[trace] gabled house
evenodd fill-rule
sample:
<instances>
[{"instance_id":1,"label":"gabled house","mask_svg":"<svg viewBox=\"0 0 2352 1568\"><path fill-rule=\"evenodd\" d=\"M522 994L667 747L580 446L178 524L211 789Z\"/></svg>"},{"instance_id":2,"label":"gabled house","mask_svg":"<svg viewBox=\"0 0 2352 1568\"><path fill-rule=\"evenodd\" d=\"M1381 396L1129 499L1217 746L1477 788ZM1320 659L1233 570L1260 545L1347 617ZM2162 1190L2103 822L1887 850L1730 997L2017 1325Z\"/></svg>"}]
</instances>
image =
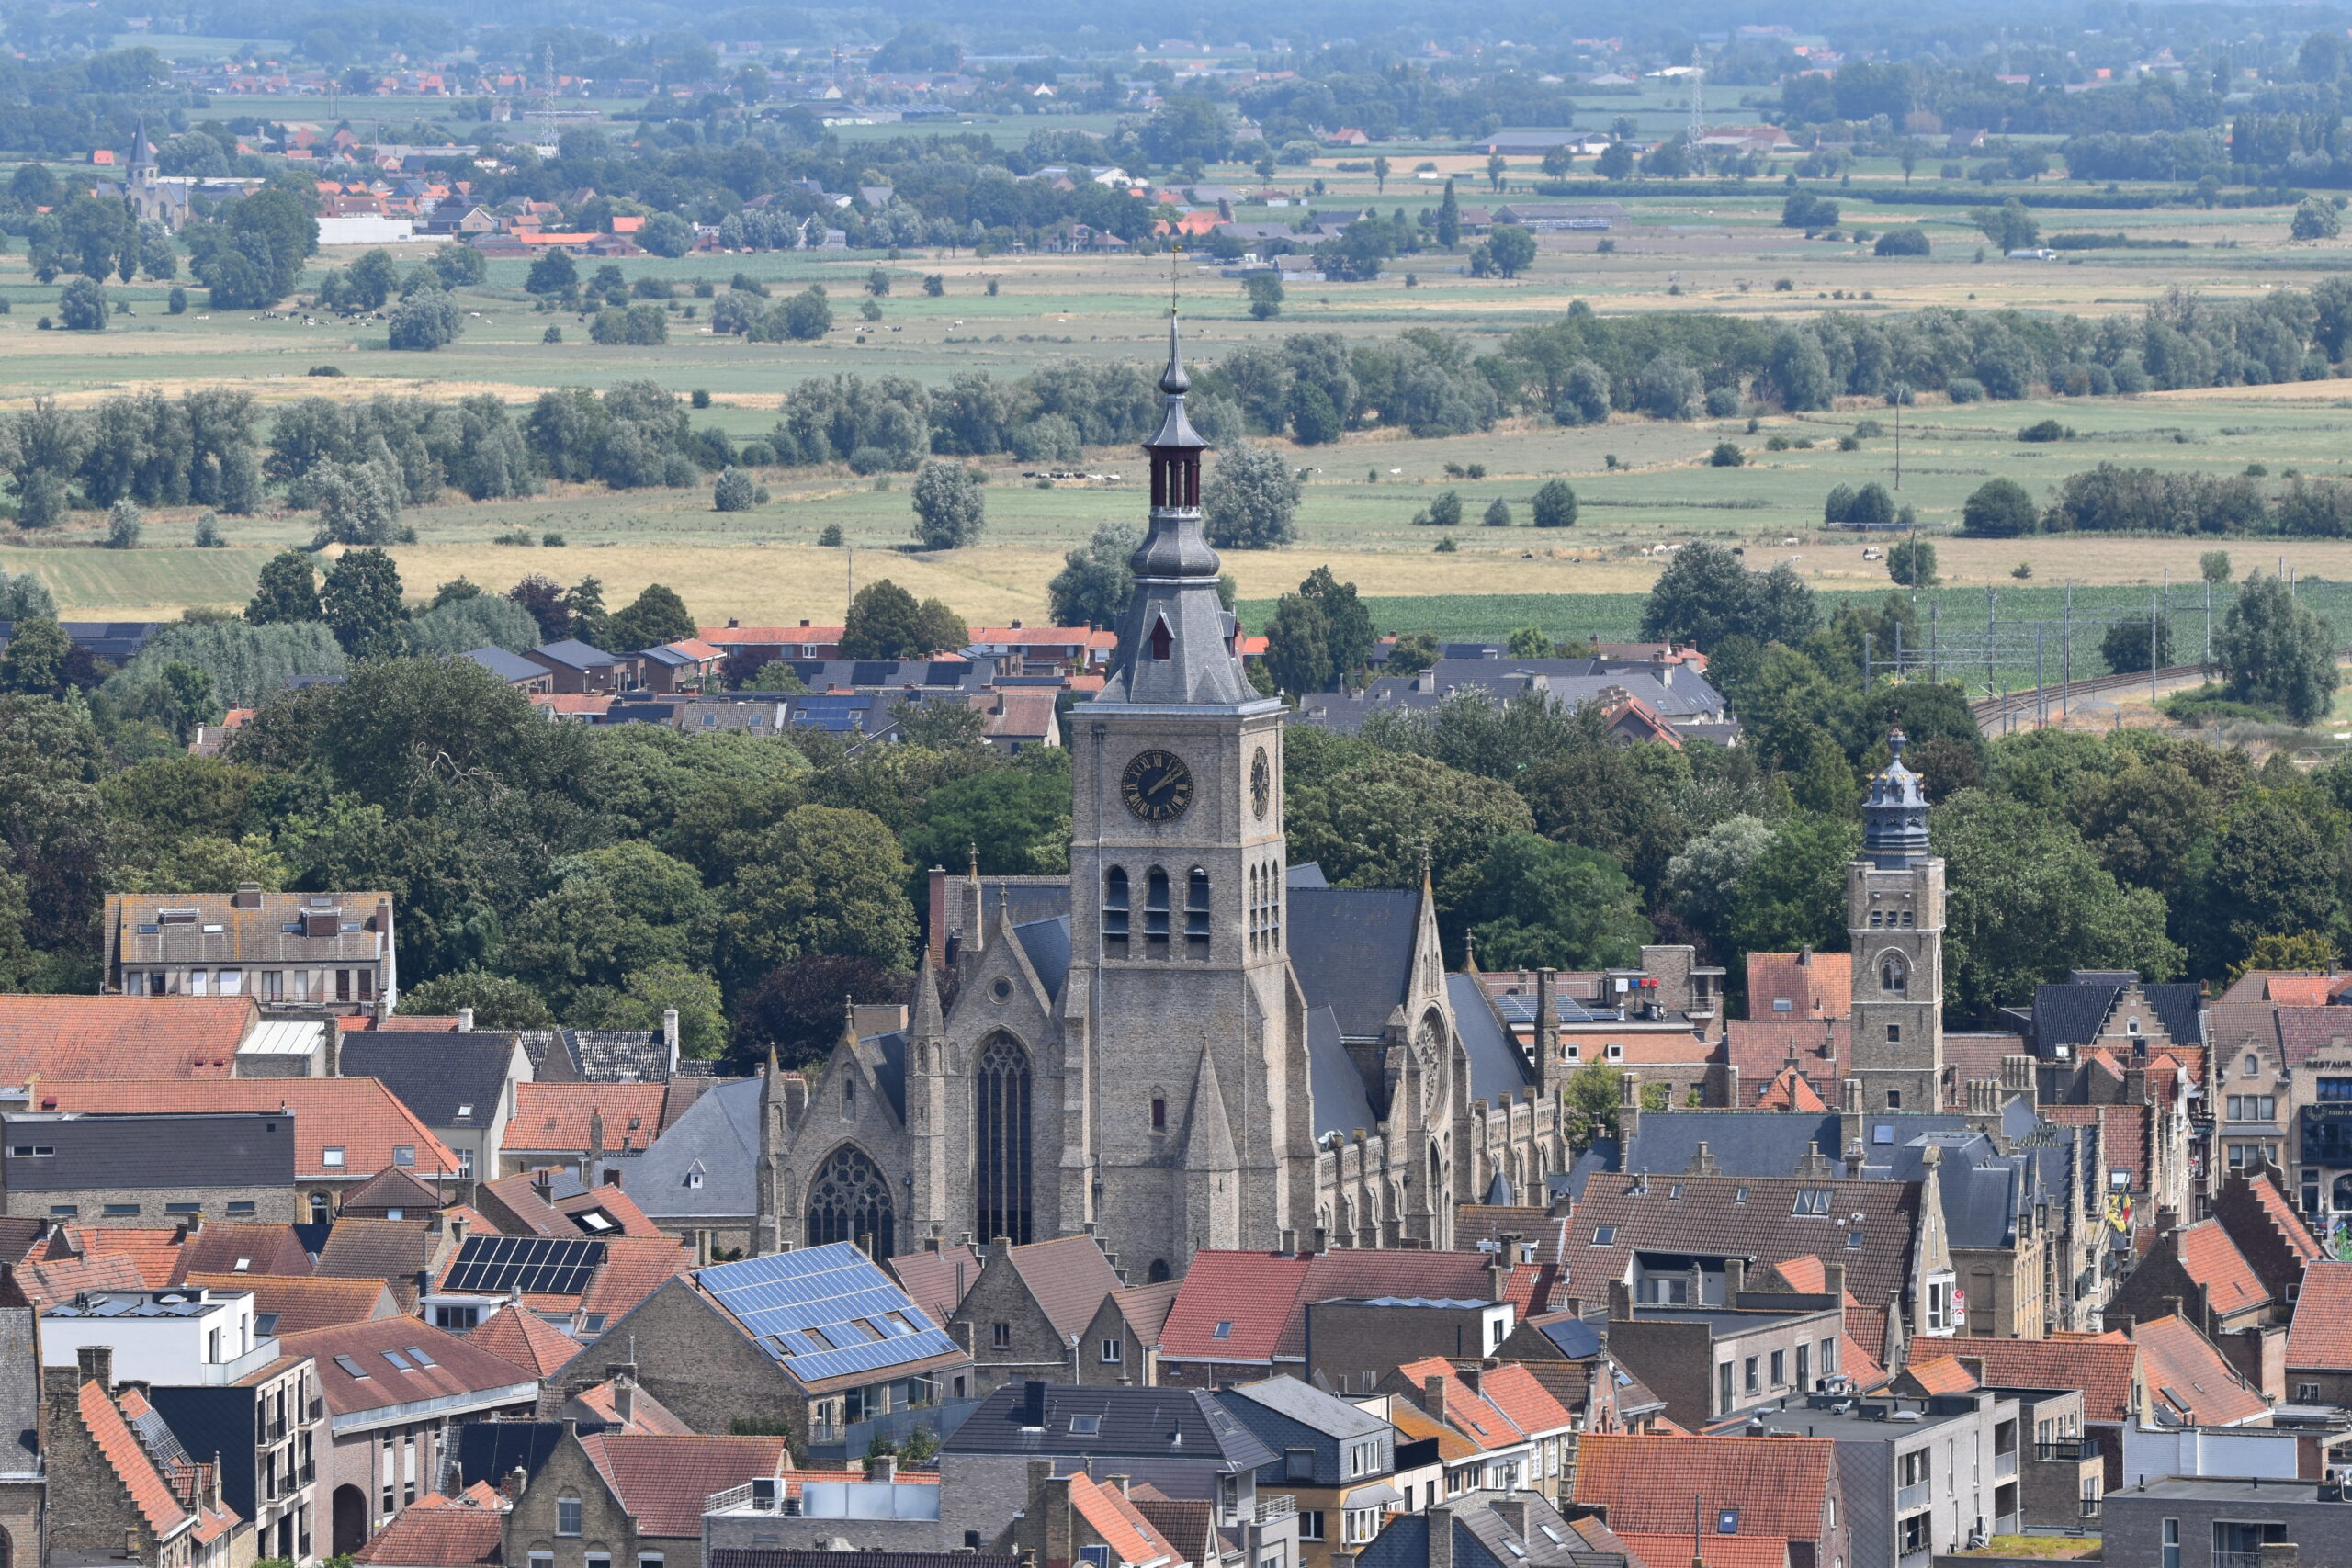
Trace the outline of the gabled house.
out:
<instances>
[{"instance_id":1,"label":"gabled house","mask_svg":"<svg viewBox=\"0 0 2352 1568\"><path fill-rule=\"evenodd\" d=\"M46 1519L46 1533L30 1536L27 1562L106 1561L125 1553L148 1568L229 1568L241 1546L247 1561L254 1551L252 1524L223 1501L214 1465L196 1462L141 1392L114 1382L111 1354L102 1346L84 1350L79 1361L43 1369L42 1454L49 1487L62 1501Z\"/></svg>"},{"instance_id":2,"label":"gabled house","mask_svg":"<svg viewBox=\"0 0 2352 1568\"><path fill-rule=\"evenodd\" d=\"M1486 1254L1360 1248L1307 1255L1206 1250L1194 1254L1159 1334L1159 1382L1171 1387L1212 1387L1306 1369L1306 1303L1320 1300L1385 1296L1492 1300L1495 1269Z\"/></svg>"},{"instance_id":3,"label":"gabled house","mask_svg":"<svg viewBox=\"0 0 2352 1568\"><path fill-rule=\"evenodd\" d=\"M481 1179L493 1174L508 1125L518 1106L517 1089L536 1076L518 1036L509 1032L401 1031L353 1033L341 1043L340 1069L346 1077L372 1077L383 1083L458 1156L459 1177Z\"/></svg>"},{"instance_id":4,"label":"gabled house","mask_svg":"<svg viewBox=\"0 0 2352 1568\"><path fill-rule=\"evenodd\" d=\"M1475 1451L1464 1463L1448 1465L1445 1473L1447 1495L1484 1489L1557 1494L1562 1475L1574 1465L1575 1417L1522 1365L1459 1366L1441 1357L1403 1364L1381 1384L1380 1392L1418 1404L1422 1412L1466 1439Z\"/></svg>"},{"instance_id":5,"label":"gabled house","mask_svg":"<svg viewBox=\"0 0 2352 1568\"><path fill-rule=\"evenodd\" d=\"M2130 1337L2139 1350L2151 1424L2162 1426L2235 1427L2270 1425L2270 1403L2257 1382L2245 1377L2186 1318L2169 1314L2132 1325Z\"/></svg>"},{"instance_id":6,"label":"gabled house","mask_svg":"<svg viewBox=\"0 0 2352 1568\"><path fill-rule=\"evenodd\" d=\"M1001 1384L1036 1377L1073 1382L1081 1382L1082 1337L1104 1302L1122 1283L1092 1236L1080 1235L1019 1246L998 1242L947 1321L949 1336L973 1358L976 1397Z\"/></svg>"},{"instance_id":7,"label":"gabled house","mask_svg":"<svg viewBox=\"0 0 2352 1568\"><path fill-rule=\"evenodd\" d=\"M1849 1510L1844 1505L1836 1443L1829 1438L1792 1437L1756 1440L1675 1436L1604 1436L1587 1437L1578 1446L1573 1499L1580 1507L1600 1510L1609 1528L1622 1536L1651 1536L1689 1541L1695 1507L1705 1539L1760 1540L1790 1549L1790 1559L1826 1568L1840 1562L1861 1562ZM1707 1560L1703 1546L1691 1560Z\"/></svg>"},{"instance_id":8,"label":"gabled house","mask_svg":"<svg viewBox=\"0 0 2352 1568\"><path fill-rule=\"evenodd\" d=\"M624 663L613 655L574 638L565 638L526 650L522 657L549 672L554 694L611 694L625 688ZM583 243L589 236L579 236Z\"/></svg>"},{"instance_id":9,"label":"gabled house","mask_svg":"<svg viewBox=\"0 0 2352 1568\"><path fill-rule=\"evenodd\" d=\"M1128 1495L1128 1478L1119 1475L1104 1485L1081 1473L1041 1477L1035 1490L992 1545L992 1551L1015 1554L1026 1562L1087 1563L1096 1568L1191 1568L1192 1561L1158 1530Z\"/></svg>"},{"instance_id":10,"label":"gabled house","mask_svg":"<svg viewBox=\"0 0 2352 1568\"><path fill-rule=\"evenodd\" d=\"M704 1568L703 1510L707 1497L759 1480L775 1480L793 1470L789 1443L784 1437L586 1435L569 1427L514 1501L503 1521L503 1561L508 1564L538 1564L542 1568L592 1568L596 1562L635 1563L639 1568Z\"/></svg>"},{"instance_id":11,"label":"gabled house","mask_svg":"<svg viewBox=\"0 0 2352 1568\"><path fill-rule=\"evenodd\" d=\"M1075 1381L1082 1384L1150 1384L1159 1382L1159 1349L1167 1317L1182 1283L1172 1280L1121 1289L1105 1297L1084 1332Z\"/></svg>"},{"instance_id":12,"label":"gabled house","mask_svg":"<svg viewBox=\"0 0 2352 1568\"><path fill-rule=\"evenodd\" d=\"M2314 1261L2304 1273L2294 1309L2284 1357L2284 1371L2291 1402L2299 1405L2352 1405L2352 1262Z\"/></svg>"},{"instance_id":13,"label":"gabled house","mask_svg":"<svg viewBox=\"0 0 2352 1568\"><path fill-rule=\"evenodd\" d=\"M1540 1495L1483 1491L1450 1497L1421 1514L1396 1516L1358 1558L1363 1568L1600 1568L1604 1565L1679 1564L1664 1537L1645 1538L1647 1545L1617 1534L1596 1516L1568 1519ZM1730 1568L1784 1568L1784 1560L1711 1555L1705 1561Z\"/></svg>"},{"instance_id":14,"label":"gabled house","mask_svg":"<svg viewBox=\"0 0 2352 1568\"><path fill-rule=\"evenodd\" d=\"M1283 1488L1294 1497L1298 1511L1301 1560L1311 1568L1326 1568L1335 1552L1357 1552L1379 1535L1391 1512L1406 1506L1396 1477L1396 1431L1385 1418L1292 1377L1277 1377L1219 1390L1217 1402L1281 1455L1279 1461L1261 1466L1257 1478L1261 1488Z\"/></svg>"}]
</instances>

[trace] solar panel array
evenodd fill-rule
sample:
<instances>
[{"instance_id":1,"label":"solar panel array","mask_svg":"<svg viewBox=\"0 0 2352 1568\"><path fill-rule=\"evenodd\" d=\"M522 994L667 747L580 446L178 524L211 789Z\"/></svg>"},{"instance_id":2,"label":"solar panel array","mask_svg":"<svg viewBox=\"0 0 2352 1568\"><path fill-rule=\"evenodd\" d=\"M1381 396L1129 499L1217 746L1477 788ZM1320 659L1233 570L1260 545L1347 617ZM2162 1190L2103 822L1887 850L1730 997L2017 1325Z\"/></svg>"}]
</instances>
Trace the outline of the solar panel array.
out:
<instances>
[{"instance_id":1,"label":"solar panel array","mask_svg":"<svg viewBox=\"0 0 2352 1568\"><path fill-rule=\"evenodd\" d=\"M845 1242L707 1267L695 1276L703 1289L736 1317L770 1354L805 1383L861 1372L876 1372L956 1350L954 1343L853 1244Z\"/></svg>"},{"instance_id":2,"label":"solar panel array","mask_svg":"<svg viewBox=\"0 0 2352 1568\"><path fill-rule=\"evenodd\" d=\"M467 1238L447 1279L445 1288L455 1292L503 1294L514 1290L530 1293L578 1294L585 1291L605 1258L605 1247L601 1241L551 1237L500 1235Z\"/></svg>"}]
</instances>

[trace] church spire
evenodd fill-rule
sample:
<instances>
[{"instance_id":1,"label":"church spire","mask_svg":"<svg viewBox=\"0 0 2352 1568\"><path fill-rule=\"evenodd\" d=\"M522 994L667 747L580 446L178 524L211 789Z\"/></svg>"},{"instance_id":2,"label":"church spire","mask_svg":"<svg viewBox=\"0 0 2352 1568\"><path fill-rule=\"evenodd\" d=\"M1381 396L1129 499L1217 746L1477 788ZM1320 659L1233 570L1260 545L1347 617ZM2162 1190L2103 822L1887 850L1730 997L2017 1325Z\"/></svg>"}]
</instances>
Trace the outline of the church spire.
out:
<instances>
[{"instance_id":1,"label":"church spire","mask_svg":"<svg viewBox=\"0 0 2352 1568\"><path fill-rule=\"evenodd\" d=\"M1892 729L1888 739L1892 756L1886 767L1872 777L1862 808L1864 854L1882 869L1899 869L1924 860L1929 852L1928 811L1918 776L1903 763L1906 739L1901 729Z\"/></svg>"}]
</instances>

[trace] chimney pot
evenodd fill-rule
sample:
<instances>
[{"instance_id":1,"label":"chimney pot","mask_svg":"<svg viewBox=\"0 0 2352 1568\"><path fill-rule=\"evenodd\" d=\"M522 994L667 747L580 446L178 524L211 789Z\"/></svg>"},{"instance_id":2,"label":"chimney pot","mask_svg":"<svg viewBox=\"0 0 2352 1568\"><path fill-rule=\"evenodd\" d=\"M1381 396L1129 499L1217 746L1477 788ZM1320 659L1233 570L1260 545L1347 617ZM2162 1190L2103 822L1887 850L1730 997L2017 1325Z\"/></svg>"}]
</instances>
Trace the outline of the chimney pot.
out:
<instances>
[{"instance_id":1,"label":"chimney pot","mask_svg":"<svg viewBox=\"0 0 2352 1568\"><path fill-rule=\"evenodd\" d=\"M458 1012L458 1032L470 1033L474 1031L475 1010L471 1006L460 1008Z\"/></svg>"}]
</instances>

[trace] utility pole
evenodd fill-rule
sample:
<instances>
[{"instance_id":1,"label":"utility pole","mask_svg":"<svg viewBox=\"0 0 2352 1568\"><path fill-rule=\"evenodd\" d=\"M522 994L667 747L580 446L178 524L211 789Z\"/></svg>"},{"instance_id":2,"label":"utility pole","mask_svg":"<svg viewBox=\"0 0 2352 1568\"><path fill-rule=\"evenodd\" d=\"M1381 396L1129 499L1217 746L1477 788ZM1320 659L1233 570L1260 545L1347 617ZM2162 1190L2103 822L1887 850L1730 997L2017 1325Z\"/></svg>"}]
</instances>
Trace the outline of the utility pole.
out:
<instances>
[{"instance_id":1,"label":"utility pole","mask_svg":"<svg viewBox=\"0 0 2352 1568\"><path fill-rule=\"evenodd\" d=\"M2065 586L2064 618L2062 624L2062 679L2061 716L2062 726L2071 712L2071 616L2073 582L2069 580Z\"/></svg>"},{"instance_id":2,"label":"utility pole","mask_svg":"<svg viewBox=\"0 0 2352 1568\"><path fill-rule=\"evenodd\" d=\"M1903 488L1902 471L1902 427L1903 407L1908 396L1908 387L1898 383L1894 389L1895 434L1894 439L1894 488L1899 492Z\"/></svg>"}]
</instances>

